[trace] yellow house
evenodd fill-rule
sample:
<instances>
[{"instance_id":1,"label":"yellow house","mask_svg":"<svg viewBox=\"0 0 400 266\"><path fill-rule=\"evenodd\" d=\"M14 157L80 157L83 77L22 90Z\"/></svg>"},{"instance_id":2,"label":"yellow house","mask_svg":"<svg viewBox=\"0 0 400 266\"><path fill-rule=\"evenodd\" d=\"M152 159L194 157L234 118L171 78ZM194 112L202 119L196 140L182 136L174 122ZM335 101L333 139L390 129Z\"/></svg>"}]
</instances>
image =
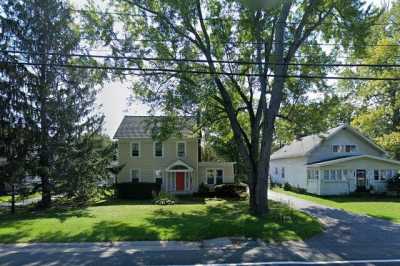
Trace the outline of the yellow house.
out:
<instances>
[{"instance_id":1,"label":"yellow house","mask_svg":"<svg viewBox=\"0 0 400 266\"><path fill-rule=\"evenodd\" d=\"M200 140L198 135L192 133L191 129L183 130L181 138L170 138L163 142L152 139L152 129L149 125L152 117L140 116L125 116L115 134L113 138L118 140L119 164L124 166L117 177L117 183L140 182L161 183L162 192L163 191L175 194L189 194L197 191L200 184L204 184L211 187L221 183L234 183L234 162L203 162L200 158Z\"/></svg>"}]
</instances>

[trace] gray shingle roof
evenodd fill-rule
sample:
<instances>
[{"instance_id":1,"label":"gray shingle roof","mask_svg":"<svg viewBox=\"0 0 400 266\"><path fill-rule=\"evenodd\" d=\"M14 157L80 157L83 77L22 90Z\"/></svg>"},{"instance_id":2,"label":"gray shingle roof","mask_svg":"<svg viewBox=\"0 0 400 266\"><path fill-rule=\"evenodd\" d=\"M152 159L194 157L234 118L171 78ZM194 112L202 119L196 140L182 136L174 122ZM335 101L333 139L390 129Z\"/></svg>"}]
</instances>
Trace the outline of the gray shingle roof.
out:
<instances>
[{"instance_id":1,"label":"gray shingle roof","mask_svg":"<svg viewBox=\"0 0 400 266\"><path fill-rule=\"evenodd\" d=\"M157 116L159 117L151 116L125 116L119 126L114 136L114 139L127 138L148 138L152 137L152 127L154 119L158 119L163 117ZM188 129L184 129L181 133L185 136L192 135L192 130ZM188 118L189 121L193 118Z\"/></svg>"},{"instance_id":2,"label":"gray shingle roof","mask_svg":"<svg viewBox=\"0 0 400 266\"><path fill-rule=\"evenodd\" d=\"M283 147L271 155L271 159L278 159L305 156L308 152L312 150L319 145L322 141L335 133L340 130L346 127L346 125L341 125L341 126L334 128L328 130L328 131L317 134L307 136L300 139L294 141L290 144Z\"/></svg>"}]
</instances>

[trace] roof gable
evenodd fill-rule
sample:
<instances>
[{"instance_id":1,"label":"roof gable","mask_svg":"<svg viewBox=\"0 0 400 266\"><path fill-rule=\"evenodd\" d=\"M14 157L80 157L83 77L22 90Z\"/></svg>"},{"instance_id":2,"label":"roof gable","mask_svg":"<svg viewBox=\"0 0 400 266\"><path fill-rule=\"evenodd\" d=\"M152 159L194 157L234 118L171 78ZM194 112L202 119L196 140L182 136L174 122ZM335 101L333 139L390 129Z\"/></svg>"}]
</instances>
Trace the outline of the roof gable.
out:
<instances>
[{"instance_id":1,"label":"roof gable","mask_svg":"<svg viewBox=\"0 0 400 266\"><path fill-rule=\"evenodd\" d=\"M369 145L383 153L386 154L386 152L371 140L353 128L347 125L343 125L331 129L325 132L304 137L298 140L293 141L292 143L283 147L271 155L271 159L279 159L297 157L307 156L315 150L326 140L330 139L343 130L347 130L357 137L361 139Z\"/></svg>"}]
</instances>

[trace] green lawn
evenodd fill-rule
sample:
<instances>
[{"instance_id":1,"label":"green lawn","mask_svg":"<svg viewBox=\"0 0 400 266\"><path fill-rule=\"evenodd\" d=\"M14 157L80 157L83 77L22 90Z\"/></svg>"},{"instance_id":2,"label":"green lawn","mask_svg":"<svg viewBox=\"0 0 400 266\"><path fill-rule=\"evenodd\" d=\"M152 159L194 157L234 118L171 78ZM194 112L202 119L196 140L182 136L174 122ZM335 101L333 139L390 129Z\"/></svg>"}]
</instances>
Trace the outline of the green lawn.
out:
<instances>
[{"instance_id":1,"label":"green lawn","mask_svg":"<svg viewBox=\"0 0 400 266\"><path fill-rule=\"evenodd\" d=\"M180 204L171 206L160 206L149 204L136 204L129 202L104 203L89 207L71 210L51 210L34 214L30 213L20 213L15 216L4 214L0 218L0 242L6 243L23 242L59 242L92 241L122 241L145 240L186 240L190 241L232 236L242 236L260 238L266 241L273 241L296 240L308 238L322 231L321 225L318 221L303 213L296 211L277 203L272 203L271 215L266 218L259 219L247 214L249 204L245 201L235 202L214 200L203 203Z\"/></svg>"},{"instance_id":2,"label":"green lawn","mask_svg":"<svg viewBox=\"0 0 400 266\"><path fill-rule=\"evenodd\" d=\"M275 188L272 190L294 196L299 198L313 202L331 207L338 208L351 212L359 214L368 215L374 217L388 220L396 223L400 223L400 198L389 197L368 195L362 196L337 196L323 197L314 195L294 193L295 192L286 191L280 188Z\"/></svg>"},{"instance_id":3,"label":"green lawn","mask_svg":"<svg viewBox=\"0 0 400 266\"><path fill-rule=\"evenodd\" d=\"M11 196L7 195L3 195L5 196L0 196L0 203L11 202ZM40 197L41 193L40 192L36 192L32 194L25 198L25 199L32 198ZM18 196L16 198L16 202L21 201L22 199L22 197Z\"/></svg>"}]
</instances>

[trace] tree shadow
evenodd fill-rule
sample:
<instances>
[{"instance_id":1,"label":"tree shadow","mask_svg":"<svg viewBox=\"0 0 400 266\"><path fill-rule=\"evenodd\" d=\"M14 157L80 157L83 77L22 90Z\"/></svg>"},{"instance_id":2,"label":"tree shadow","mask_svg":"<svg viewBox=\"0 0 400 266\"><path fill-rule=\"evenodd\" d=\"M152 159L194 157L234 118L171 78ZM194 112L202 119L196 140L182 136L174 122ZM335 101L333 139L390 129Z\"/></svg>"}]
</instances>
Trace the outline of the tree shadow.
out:
<instances>
[{"instance_id":1,"label":"tree shadow","mask_svg":"<svg viewBox=\"0 0 400 266\"><path fill-rule=\"evenodd\" d=\"M250 215L247 201L225 201L217 204L207 205L201 209L186 213L179 213L166 209L160 209L155 211L153 216L147 218L147 222L162 231L164 231L174 239L194 241L196 240L216 238L221 237L243 237L259 239L260 238L267 241L298 240L307 238L322 231L320 224L315 220L308 216L302 213L294 211L277 203L273 203L273 207L267 216L261 218Z\"/></svg>"}]
</instances>

